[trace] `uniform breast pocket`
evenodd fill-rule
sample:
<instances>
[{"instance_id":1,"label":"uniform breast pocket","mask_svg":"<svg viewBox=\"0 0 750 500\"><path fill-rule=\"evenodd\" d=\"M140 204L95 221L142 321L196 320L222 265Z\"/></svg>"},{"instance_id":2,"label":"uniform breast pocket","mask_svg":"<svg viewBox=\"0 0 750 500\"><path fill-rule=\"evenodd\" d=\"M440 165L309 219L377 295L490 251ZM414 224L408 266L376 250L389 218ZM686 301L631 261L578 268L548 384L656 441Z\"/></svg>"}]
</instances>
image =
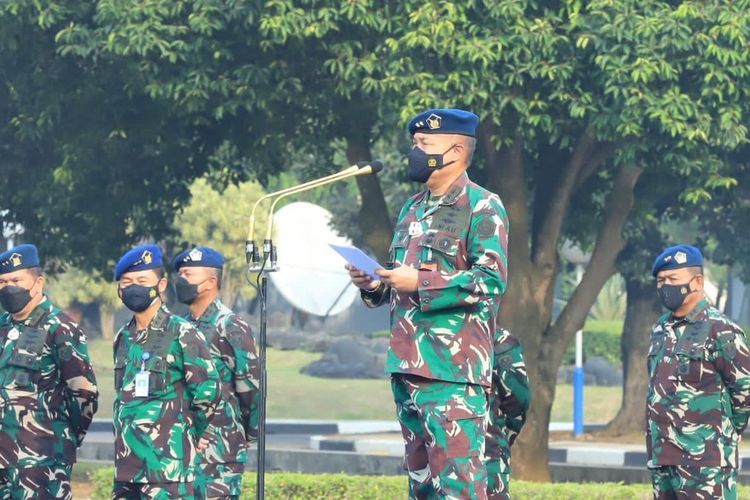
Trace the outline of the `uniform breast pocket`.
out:
<instances>
[{"instance_id":1,"label":"uniform breast pocket","mask_svg":"<svg viewBox=\"0 0 750 500\"><path fill-rule=\"evenodd\" d=\"M11 356L8 364L14 366L13 375L10 380L10 388L14 388L23 390L33 388L38 383L40 374L39 372L40 366L39 356L20 352L14 352Z\"/></svg>"},{"instance_id":2,"label":"uniform breast pocket","mask_svg":"<svg viewBox=\"0 0 750 500\"><path fill-rule=\"evenodd\" d=\"M406 248L409 236L407 231L403 230L396 230L393 240L389 249L389 260L394 263L403 264L403 260L404 252Z\"/></svg>"},{"instance_id":3,"label":"uniform breast pocket","mask_svg":"<svg viewBox=\"0 0 750 500\"><path fill-rule=\"evenodd\" d=\"M686 383L697 385L701 385L705 382L710 381L709 372L711 371L706 368L707 364L707 352L704 346L694 346L684 349L679 349L675 352L678 362L676 375L679 381Z\"/></svg>"},{"instance_id":4,"label":"uniform breast pocket","mask_svg":"<svg viewBox=\"0 0 750 500\"><path fill-rule=\"evenodd\" d=\"M149 359L146 363L146 369L149 373L149 395L159 395L165 393L167 386L167 364L165 359L160 356L156 356Z\"/></svg>"},{"instance_id":5,"label":"uniform breast pocket","mask_svg":"<svg viewBox=\"0 0 750 500\"><path fill-rule=\"evenodd\" d=\"M453 271L460 267L460 263L458 260L460 242L453 234L440 231L434 232L428 231L421 239L419 243L420 257L421 263L420 267L449 272Z\"/></svg>"},{"instance_id":6,"label":"uniform breast pocket","mask_svg":"<svg viewBox=\"0 0 750 500\"><path fill-rule=\"evenodd\" d=\"M127 363L125 359L117 359L115 363L114 370L114 382L115 388L118 392L122 389Z\"/></svg>"}]
</instances>

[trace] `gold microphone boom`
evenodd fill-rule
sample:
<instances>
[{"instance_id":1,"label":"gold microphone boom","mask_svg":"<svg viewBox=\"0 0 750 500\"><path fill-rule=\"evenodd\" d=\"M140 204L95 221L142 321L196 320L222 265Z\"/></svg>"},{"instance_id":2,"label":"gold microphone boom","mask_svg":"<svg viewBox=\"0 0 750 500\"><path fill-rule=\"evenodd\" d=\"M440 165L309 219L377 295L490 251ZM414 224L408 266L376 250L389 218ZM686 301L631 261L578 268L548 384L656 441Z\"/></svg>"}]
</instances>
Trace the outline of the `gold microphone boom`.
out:
<instances>
[{"instance_id":1,"label":"gold microphone boom","mask_svg":"<svg viewBox=\"0 0 750 500\"><path fill-rule=\"evenodd\" d=\"M273 213L278 202L288 196L302 192L338 181L346 178L372 174L375 171L379 171L382 167L382 165L374 171L373 165L369 165L362 167L352 167L339 173L342 174L335 177L324 178L291 188L290 188L275 198L268 211L266 240L272 239L273 221ZM352 168L357 169L352 171Z\"/></svg>"},{"instance_id":2,"label":"gold microphone boom","mask_svg":"<svg viewBox=\"0 0 750 500\"><path fill-rule=\"evenodd\" d=\"M319 179L312 180L299 185L284 189L264 195L256 201L253 207L249 221L248 240L254 240L255 222L255 213L260 203L272 197L292 192L300 188L309 186L313 187L317 185L319 182L331 180L331 181L348 176L355 172L359 171L361 168L355 165L344 170Z\"/></svg>"}]
</instances>

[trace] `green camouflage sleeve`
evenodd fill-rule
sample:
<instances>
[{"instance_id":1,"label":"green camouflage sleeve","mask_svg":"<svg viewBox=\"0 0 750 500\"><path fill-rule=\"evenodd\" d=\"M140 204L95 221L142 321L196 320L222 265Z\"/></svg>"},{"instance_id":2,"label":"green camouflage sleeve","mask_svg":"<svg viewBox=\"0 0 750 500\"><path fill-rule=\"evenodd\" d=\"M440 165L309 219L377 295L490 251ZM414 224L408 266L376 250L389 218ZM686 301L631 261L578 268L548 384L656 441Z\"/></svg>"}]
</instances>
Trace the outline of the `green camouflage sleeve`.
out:
<instances>
[{"instance_id":1,"label":"green camouflage sleeve","mask_svg":"<svg viewBox=\"0 0 750 500\"><path fill-rule=\"evenodd\" d=\"M257 439L257 434L259 411L259 389L260 368L255 343L249 325L233 314L226 329L226 337L219 344L220 353L225 362L232 372L234 386L240 409L240 417L247 441Z\"/></svg>"},{"instance_id":2,"label":"green camouflage sleeve","mask_svg":"<svg viewBox=\"0 0 750 500\"><path fill-rule=\"evenodd\" d=\"M85 333L73 322L64 318L60 318L60 323L54 328L55 350L56 361L60 370L61 378L67 386L66 395L66 403L71 431L77 445L80 446L91 423L98 406L98 388L88 352Z\"/></svg>"},{"instance_id":3,"label":"green camouflage sleeve","mask_svg":"<svg viewBox=\"0 0 750 500\"><path fill-rule=\"evenodd\" d=\"M219 386L219 376L211 357L207 342L202 333L192 327L184 326L180 332L179 341L182 352L181 368L184 374L187 392L191 402L191 407L200 418L196 418L196 427L197 435L212 441L215 434L211 429L211 421L219 408L221 401Z\"/></svg>"},{"instance_id":4,"label":"green camouflage sleeve","mask_svg":"<svg viewBox=\"0 0 750 500\"><path fill-rule=\"evenodd\" d=\"M744 332L736 327L717 334L716 349L716 357L714 364L721 376L725 386L730 394L732 406L732 422L738 434L742 434L748 423L750 416L750 353Z\"/></svg>"},{"instance_id":5,"label":"green camouflage sleeve","mask_svg":"<svg viewBox=\"0 0 750 500\"><path fill-rule=\"evenodd\" d=\"M467 248L469 269L445 273L438 270L420 269L418 282L419 288L420 307L423 312L474 305L484 298L500 296L506 290L507 272L507 239L508 222L505 210L498 197L494 195L480 200L473 208L470 234L467 244Z\"/></svg>"}]
</instances>

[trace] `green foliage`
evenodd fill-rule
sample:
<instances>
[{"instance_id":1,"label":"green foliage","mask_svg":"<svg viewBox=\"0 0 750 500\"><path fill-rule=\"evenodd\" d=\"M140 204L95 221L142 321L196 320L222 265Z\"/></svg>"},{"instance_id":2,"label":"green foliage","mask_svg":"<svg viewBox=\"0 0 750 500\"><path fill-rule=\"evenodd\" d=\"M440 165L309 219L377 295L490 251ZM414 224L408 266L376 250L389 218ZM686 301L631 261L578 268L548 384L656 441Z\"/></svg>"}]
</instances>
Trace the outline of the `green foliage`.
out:
<instances>
[{"instance_id":1,"label":"green foliage","mask_svg":"<svg viewBox=\"0 0 750 500\"><path fill-rule=\"evenodd\" d=\"M623 278L618 273L608 280L600 292L595 303L589 313L589 319L601 321L624 321L627 299L625 291Z\"/></svg>"},{"instance_id":2,"label":"green foliage","mask_svg":"<svg viewBox=\"0 0 750 500\"><path fill-rule=\"evenodd\" d=\"M406 476L363 476L335 474L268 473L265 480L265 497L271 499L287 499L291 498L322 499L338 498L350 500L392 499L404 497L408 488ZM566 483L552 484L511 481L511 491L515 499L534 499L577 500L581 498L587 498L599 500L612 500L640 498L647 498L651 491L651 486L646 484L624 485L620 483L586 483L582 484ZM97 500L110 499L113 473L113 469L105 469L96 472L93 478L96 488L93 498ZM242 498L254 498L255 474L244 475Z\"/></svg>"},{"instance_id":3,"label":"green foliage","mask_svg":"<svg viewBox=\"0 0 750 500\"><path fill-rule=\"evenodd\" d=\"M248 233L249 216L256 201L265 194L263 190L257 183L247 182L227 186L221 191L216 190L206 179L198 179L190 187L191 201L180 211L175 220L175 229L184 243L179 250L196 245L208 245L220 251L225 256L225 263L221 293L225 303L232 305L239 295L247 299L254 297L256 291L247 284L247 266L243 249ZM267 223L267 212L269 205L267 201L261 204L256 214L256 235L264 235Z\"/></svg>"},{"instance_id":4,"label":"green foliage","mask_svg":"<svg viewBox=\"0 0 750 500\"><path fill-rule=\"evenodd\" d=\"M117 294L117 285L111 279L107 279L94 272L86 272L73 267L48 279L49 295L59 307L66 308L76 303L83 304L98 303L111 311L122 305Z\"/></svg>"},{"instance_id":5,"label":"green foliage","mask_svg":"<svg viewBox=\"0 0 750 500\"><path fill-rule=\"evenodd\" d=\"M622 333L623 325L622 320L618 321L604 320L589 320L584 327L583 340L584 361L589 358L595 356L599 356L604 358L615 366L621 365L621 353L620 340ZM575 363L575 344L573 343L568 346L563 359L563 364L571 365Z\"/></svg>"}]
</instances>

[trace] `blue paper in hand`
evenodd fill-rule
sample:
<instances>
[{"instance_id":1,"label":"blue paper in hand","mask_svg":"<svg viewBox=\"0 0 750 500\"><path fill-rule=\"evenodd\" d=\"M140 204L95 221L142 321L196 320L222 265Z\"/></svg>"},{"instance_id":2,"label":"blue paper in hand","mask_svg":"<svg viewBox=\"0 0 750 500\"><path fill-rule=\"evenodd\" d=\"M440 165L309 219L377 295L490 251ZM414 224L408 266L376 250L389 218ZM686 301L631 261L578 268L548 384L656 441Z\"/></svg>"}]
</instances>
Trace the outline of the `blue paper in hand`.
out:
<instances>
[{"instance_id":1,"label":"blue paper in hand","mask_svg":"<svg viewBox=\"0 0 750 500\"><path fill-rule=\"evenodd\" d=\"M367 274L374 279L379 279L375 272L378 269L383 269L383 266L371 258L357 247L342 246L331 244L328 245L338 253L350 264L359 270Z\"/></svg>"}]
</instances>

